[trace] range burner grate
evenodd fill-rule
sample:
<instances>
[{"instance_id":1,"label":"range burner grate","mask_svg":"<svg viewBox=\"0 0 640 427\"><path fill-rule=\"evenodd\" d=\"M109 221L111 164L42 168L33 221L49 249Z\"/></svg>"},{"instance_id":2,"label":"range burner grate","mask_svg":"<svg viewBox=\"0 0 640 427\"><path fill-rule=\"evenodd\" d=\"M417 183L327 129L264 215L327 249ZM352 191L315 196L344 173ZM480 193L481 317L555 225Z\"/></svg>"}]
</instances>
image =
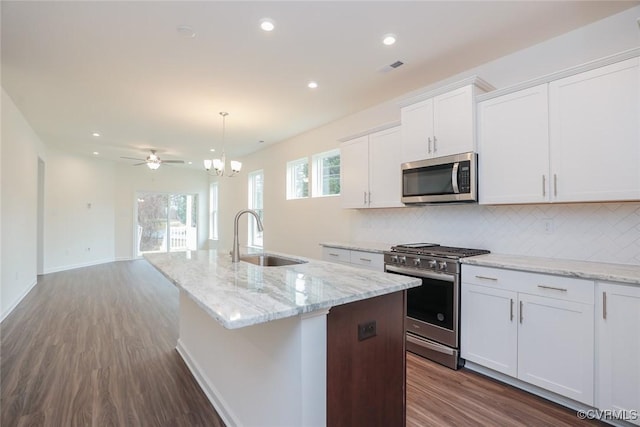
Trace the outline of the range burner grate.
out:
<instances>
[{"instance_id":1,"label":"range burner grate","mask_svg":"<svg viewBox=\"0 0 640 427\"><path fill-rule=\"evenodd\" d=\"M430 256L451 258L455 259L491 253L490 251L481 249L475 249L455 247L446 246L442 246L435 244L404 244L391 247L392 252L412 254Z\"/></svg>"}]
</instances>

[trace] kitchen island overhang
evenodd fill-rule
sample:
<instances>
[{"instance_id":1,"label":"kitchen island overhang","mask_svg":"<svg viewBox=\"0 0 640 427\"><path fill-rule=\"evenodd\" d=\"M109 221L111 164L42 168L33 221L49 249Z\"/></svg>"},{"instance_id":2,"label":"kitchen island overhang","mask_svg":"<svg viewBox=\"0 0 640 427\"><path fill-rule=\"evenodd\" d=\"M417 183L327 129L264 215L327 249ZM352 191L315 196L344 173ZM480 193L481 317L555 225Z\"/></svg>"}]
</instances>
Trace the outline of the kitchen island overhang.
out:
<instances>
[{"instance_id":1,"label":"kitchen island overhang","mask_svg":"<svg viewBox=\"0 0 640 427\"><path fill-rule=\"evenodd\" d=\"M193 251L189 252L145 255L146 259L180 289L180 332L177 349L224 421L229 425L260 426L322 426L327 424L327 313L333 307L398 293L421 283L416 279L355 268L317 260L305 259L303 264L275 267L262 267L244 262L232 263L229 255L212 251ZM392 333L402 334L401 327Z\"/></svg>"}]
</instances>

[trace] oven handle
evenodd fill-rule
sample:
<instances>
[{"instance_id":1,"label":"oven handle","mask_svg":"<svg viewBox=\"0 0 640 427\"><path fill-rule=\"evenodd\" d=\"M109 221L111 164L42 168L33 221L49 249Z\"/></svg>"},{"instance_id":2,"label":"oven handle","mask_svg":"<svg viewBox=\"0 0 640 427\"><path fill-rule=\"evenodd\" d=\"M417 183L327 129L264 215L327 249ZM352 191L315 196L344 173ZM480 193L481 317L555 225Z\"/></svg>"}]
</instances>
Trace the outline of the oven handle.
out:
<instances>
[{"instance_id":1,"label":"oven handle","mask_svg":"<svg viewBox=\"0 0 640 427\"><path fill-rule=\"evenodd\" d=\"M449 355L453 355L455 354L454 350L450 349L450 348L439 345L434 344L430 342L420 339L414 337L408 334L406 336L406 340L411 343L431 350L441 353Z\"/></svg>"},{"instance_id":2,"label":"oven handle","mask_svg":"<svg viewBox=\"0 0 640 427\"><path fill-rule=\"evenodd\" d=\"M445 281L454 283L456 277L453 275L446 274L434 272L413 270L411 269L387 265L385 267L385 271L388 271L414 277L426 278Z\"/></svg>"}]
</instances>

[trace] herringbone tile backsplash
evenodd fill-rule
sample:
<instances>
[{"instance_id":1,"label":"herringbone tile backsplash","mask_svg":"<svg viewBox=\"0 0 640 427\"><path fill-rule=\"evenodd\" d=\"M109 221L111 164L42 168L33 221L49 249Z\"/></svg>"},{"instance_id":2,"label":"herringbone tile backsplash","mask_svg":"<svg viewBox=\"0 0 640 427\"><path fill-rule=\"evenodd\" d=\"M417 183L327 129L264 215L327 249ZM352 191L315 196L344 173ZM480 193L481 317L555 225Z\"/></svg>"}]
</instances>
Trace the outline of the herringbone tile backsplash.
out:
<instances>
[{"instance_id":1,"label":"herringbone tile backsplash","mask_svg":"<svg viewBox=\"0 0 640 427\"><path fill-rule=\"evenodd\" d=\"M360 210L355 215L352 239L358 241L386 242L392 244L418 242L433 242L445 245L488 249L495 253L546 257L640 265L640 203L597 203L591 204L490 206L470 205L452 205Z\"/></svg>"}]
</instances>

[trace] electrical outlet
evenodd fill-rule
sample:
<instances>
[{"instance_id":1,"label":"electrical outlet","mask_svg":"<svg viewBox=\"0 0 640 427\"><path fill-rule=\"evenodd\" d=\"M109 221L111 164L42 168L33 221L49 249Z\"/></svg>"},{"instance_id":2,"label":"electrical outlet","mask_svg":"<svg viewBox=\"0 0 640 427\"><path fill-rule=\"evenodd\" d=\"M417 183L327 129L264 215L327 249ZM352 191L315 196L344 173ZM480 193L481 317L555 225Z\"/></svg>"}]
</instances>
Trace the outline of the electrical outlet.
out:
<instances>
[{"instance_id":1,"label":"electrical outlet","mask_svg":"<svg viewBox=\"0 0 640 427\"><path fill-rule=\"evenodd\" d=\"M547 234L553 234L554 230L555 230L554 223L553 219L549 218L545 218L547 219L543 219L543 225L544 233Z\"/></svg>"},{"instance_id":2,"label":"electrical outlet","mask_svg":"<svg viewBox=\"0 0 640 427\"><path fill-rule=\"evenodd\" d=\"M361 341L376 336L376 321L369 321L369 322L358 324L358 340Z\"/></svg>"}]
</instances>

